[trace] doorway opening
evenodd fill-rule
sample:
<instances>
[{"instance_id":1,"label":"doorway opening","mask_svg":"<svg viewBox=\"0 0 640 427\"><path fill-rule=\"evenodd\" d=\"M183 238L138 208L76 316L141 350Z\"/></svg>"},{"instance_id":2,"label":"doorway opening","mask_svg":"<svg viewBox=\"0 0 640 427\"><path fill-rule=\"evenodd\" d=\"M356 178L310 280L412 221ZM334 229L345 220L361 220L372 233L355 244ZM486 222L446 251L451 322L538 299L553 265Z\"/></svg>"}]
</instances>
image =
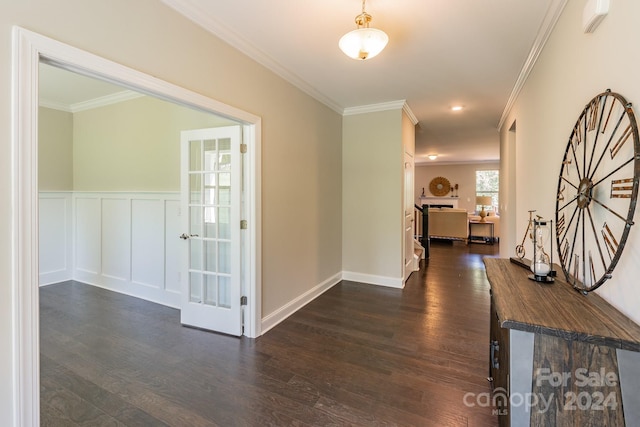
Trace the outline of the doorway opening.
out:
<instances>
[{"instance_id":1,"label":"doorway opening","mask_svg":"<svg viewBox=\"0 0 640 427\"><path fill-rule=\"evenodd\" d=\"M260 233L260 118L251 114L129 68L18 27L14 27L13 133L12 216L12 280L14 315L14 328L13 365L16 425L37 425L39 421L39 300L38 296L39 274L39 251L40 245L38 231L39 216L38 157L38 131L39 63L43 62L63 69L117 84L144 94L201 111L215 114L240 122L243 129L243 141L248 147L244 172L245 197L243 202L246 208L248 227L243 251L245 256L247 305L245 312L245 335L252 338L260 335Z\"/></svg>"}]
</instances>

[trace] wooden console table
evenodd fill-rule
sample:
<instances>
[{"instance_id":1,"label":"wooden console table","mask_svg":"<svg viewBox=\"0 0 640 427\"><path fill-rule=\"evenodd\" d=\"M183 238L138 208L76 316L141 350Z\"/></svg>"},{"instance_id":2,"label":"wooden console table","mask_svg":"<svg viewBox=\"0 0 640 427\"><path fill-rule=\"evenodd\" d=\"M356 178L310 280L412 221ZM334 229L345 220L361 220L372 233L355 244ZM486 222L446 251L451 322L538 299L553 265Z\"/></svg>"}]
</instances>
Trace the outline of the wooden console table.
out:
<instances>
[{"instance_id":1,"label":"wooden console table","mask_svg":"<svg viewBox=\"0 0 640 427\"><path fill-rule=\"evenodd\" d=\"M498 414L501 426L605 426L640 426L640 327L596 294L582 295L558 277L553 284L541 284L528 279L530 272L506 259L485 258L486 273L491 286L490 372L494 388L493 403L494 413Z\"/></svg>"}]
</instances>

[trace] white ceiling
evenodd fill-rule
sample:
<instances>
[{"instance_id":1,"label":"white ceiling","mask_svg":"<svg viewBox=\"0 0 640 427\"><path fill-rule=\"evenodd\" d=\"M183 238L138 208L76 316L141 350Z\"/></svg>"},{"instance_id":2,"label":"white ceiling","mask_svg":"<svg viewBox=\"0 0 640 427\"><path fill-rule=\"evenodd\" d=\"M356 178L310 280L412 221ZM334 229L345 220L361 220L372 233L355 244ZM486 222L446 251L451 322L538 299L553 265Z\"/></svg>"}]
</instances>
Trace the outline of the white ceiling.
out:
<instances>
[{"instance_id":1,"label":"white ceiling","mask_svg":"<svg viewBox=\"0 0 640 427\"><path fill-rule=\"evenodd\" d=\"M376 57L366 61L356 61L345 56L337 47L338 40L345 33L355 28L354 17L361 12L361 0L324 0L315 2L287 0L162 0L167 4L340 113L353 108L405 100L419 122L416 133L416 162L428 162L426 154L436 153L440 156L434 163L486 162L499 160L498 124L512 95L529 69L565 2L558 0L367 0L366 9L373 17L372 26L384 30L391 38L386 49ZM43 67L40 87L42 100L52 105L84 105L92 99L111 95L124 89L50 67ZM465 107L462 112L452 113L449 107L460 104ZM70 76L74 77L65 84L60 80Z\"/></svg>"},{"instance_id":2,"label":"white ceiling","mask_svg":"<svg viewBox=\"0 0 640 427\"><path fill-rule=\"evenodd\" d=\"M346 108L404 100L419 121L416 137L418 161L425 161L428 153L439 153L438 162L496 161L499 157L499 138L497 128L506 105L531 52L539 48L564 3L558 0L367 0L366 11L374 17L371 26L384 30L391 38L386 49L376 57L366 61L356 61L345 56L338 48L338 40L345 33L355 28L354 17L361 12L361 0L296 1L292 0L162 0L167 4L341 113ZM465 106L463 112L451 113L450 107L457 104Z\"/></svg>"}]
</instances>

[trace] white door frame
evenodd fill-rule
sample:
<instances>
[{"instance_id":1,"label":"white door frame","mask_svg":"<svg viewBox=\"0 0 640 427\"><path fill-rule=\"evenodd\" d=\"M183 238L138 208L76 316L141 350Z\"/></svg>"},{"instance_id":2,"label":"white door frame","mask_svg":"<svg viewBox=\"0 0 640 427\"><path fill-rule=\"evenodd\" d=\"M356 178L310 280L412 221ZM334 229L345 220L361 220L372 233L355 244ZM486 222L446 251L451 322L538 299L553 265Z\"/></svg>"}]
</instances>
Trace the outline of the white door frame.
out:
<instances>
[{"instance_id":1,"label":"white door frame","mask_svg":"<svg viewBox=\"0 0 640 427\"><path fill-rule=\"evenodd\" d=\"M232 118L244 123L245 140L249 148L246 159L246 198L249 230L246 248L249 276L247 280L248 304L245 311L245 336L256 337L261 334L261 240L260 160L261 156L261 118L241 110L127 67L19 27L13 27L12 95L12 128L11 189L12 223L11 246L12 328L13 332L12 357L13 426L39 425L39 344L38 193L38 63L42 60L71 71L104 79L162 99Z\"/></svg>"}]
</instances>

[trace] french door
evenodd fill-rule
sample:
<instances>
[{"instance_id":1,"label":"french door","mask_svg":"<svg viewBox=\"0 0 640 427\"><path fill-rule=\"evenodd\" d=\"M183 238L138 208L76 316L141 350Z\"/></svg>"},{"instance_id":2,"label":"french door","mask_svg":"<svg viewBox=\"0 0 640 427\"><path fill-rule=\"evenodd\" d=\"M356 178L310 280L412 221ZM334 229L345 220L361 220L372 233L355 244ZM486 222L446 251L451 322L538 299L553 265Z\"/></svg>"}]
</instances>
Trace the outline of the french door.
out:
<instances>
[{"instance_id":1,"label":"french door","mask_svg":"<svg viewBox=\"0 0 640 427\"><path fill-rule=\"evenodd\" d=\"M240 126L225 127L185 131L181 132L181 216L184 233L180 236L185 242L182 271L181 324L238 336L242 334L241 289L241 222L242 172L241 151L242 131Z\"/></svg>"}]
</instances>

